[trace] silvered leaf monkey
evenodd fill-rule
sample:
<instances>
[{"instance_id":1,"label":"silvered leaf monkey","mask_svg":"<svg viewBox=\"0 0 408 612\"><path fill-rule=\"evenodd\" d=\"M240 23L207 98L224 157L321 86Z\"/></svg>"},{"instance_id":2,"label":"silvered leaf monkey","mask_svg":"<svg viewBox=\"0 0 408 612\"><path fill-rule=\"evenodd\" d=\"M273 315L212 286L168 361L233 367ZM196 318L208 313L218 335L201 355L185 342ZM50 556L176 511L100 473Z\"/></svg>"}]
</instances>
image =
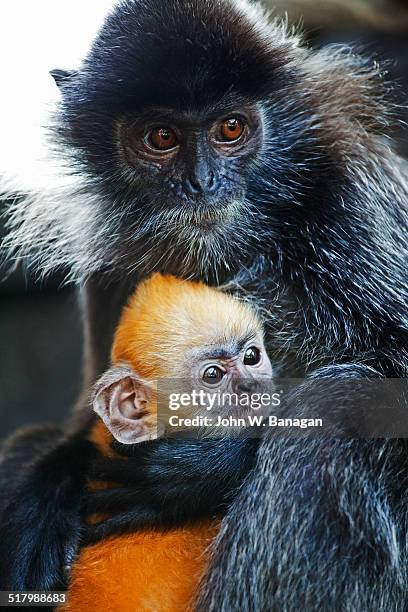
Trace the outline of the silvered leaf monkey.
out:
<instances>
[{"instance_id":1,"label":"silvered leaf monkey","mask_svg":"<svg viewBox=\"0 0 408 612\"><path fill-rule=\"evenodd\" d=\"M267 347L290 356L298 374L308 374L318 367L332 367L332 376L364 366L386 376L406 376L408 368L407 209L408 192L406 164L396 155L387 135L392 113L378 67L347 49L336 47L316 51L303 45L301 36L266 18L255 4L237 0L123 0L111 11L79 70L53 73L61 90L61 102L52 127L53 147L60 160L56 180L47 190L18 201L11 210L10 247L21 255L30 254L38 272L63 267L83 286L88 385L107 368L112 337L123 303L137 280L154 271L201 279L261 300L268 317ZM249 483L238 506L233 503L218 556L203 600L205 609L227 610L316 608L381 609L401 609L406 602L405 546L406 504L401 504L398 494L406 471L404 444L393 441L369 444L340 441L333 449L330 466L320 461L327 448L322 440L286 446L268 438L262 446L253 484ZM286 462L293 477L289 488L282 473L274 515L267 486L274 468L271 457L281 466ZM329 486L304 493L302 475L310 467ZM291 538L273 536L275 520L288 521ZM367 536L356 552L353 546L356 524ZM343 504L333 503L332 489L338 490ZM349 476L346 483L340 477L344 470ZM255 517L266 517L261 527Z\"/></svg>"},{"instance_id":2,"label":"silvered leaf monkey","mask_svg":"<svg viewBox=\"0 0 408 612\"><path fill-rule=\"evenodd\" d=\"M219 526L216 516L222 513L254 461L258 441L252 438L225 438L239 433L233 428L217 433L213 426L197 428L195 436L206 440L159 440L142 442L158 436L158 410L154 400L157 390L151 383L161 378L177 380L181 378L193 382L194 389L214 393L256 393L260 388L271 391L272 367L264 349L262 324L252 308L200 283L193 283L156 275L140 285L122 314L113 343L111 367L95 386L93 408L102 419L95 422L88 437L96 445L102 456L89 471L99 479L90 482L85 511L114 515L95 527L102 542L84 548L72 570L67 610L94 610L102 597L107 610L186 610L196 594L200 578L207 564L207 549ZM155 475L158 470L171 471L171 480L157 482ZM137 532L106 539L107 535L119 530ZM187 405L183 414L194 414L195 407ZM227 414L227 407L221 407L221 413ZM233 406L230 414L236 414L237 407Z\"/></svg>"}]
</instances>

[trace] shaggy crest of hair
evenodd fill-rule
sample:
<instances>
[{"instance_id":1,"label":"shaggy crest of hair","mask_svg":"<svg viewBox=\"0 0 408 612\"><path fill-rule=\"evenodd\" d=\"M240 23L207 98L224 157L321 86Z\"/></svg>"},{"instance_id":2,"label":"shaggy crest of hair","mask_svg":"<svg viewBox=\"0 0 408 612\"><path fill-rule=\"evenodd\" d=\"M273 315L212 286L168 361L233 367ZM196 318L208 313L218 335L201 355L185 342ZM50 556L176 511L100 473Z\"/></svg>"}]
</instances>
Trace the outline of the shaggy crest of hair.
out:
<instances>
[{"instance_id":1,"label":"shaggy crest of hair","mask_svg":"<svg viewBox=\"0 0 408 612\"><path fill-rule=\"evenodd\" d=\"M384 80L384 72L376 62L362 57L354 52L351 48L338 45L331 45L314 53L308 54L303 67L307 84L310 88L310 95L319 101L319 115L325 118L324 130L329 140L327 144L334 146L346 162L349 155L354 159L360 155L359 142L363 142L372 135L386 134L390 125L394 120L394 107L387 99L387 86Z\"/></svg>"},{"instance_id":2,"label":"shaggy crest of hair","mask_svg":"<svg viewBox=\"0 0 408 612\"><path fill-rule=\"evenodd\" d=\"M187 281L156 273L149 279L141 283L131 298L123 313L116 332L112 352L112 363L128 362L143 378L181 377L179 356L185 357L189 350L206 346L217 346L252 335L262 336L262 325L254 310L247 305L232 297L198 282Z\"/></svg>"}]
</instances>

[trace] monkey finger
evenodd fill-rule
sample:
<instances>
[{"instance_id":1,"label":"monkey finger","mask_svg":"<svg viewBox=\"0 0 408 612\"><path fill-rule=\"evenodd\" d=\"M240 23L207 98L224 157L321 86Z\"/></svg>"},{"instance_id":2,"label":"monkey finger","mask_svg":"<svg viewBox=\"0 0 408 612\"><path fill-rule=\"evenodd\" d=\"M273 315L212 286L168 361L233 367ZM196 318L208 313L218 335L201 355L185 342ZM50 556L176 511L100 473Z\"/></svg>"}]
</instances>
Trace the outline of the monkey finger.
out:
<instances>
[{"instance_id":1,"label":"monkey finger","mask_svg":"<svg viewBox=\"0 0 408 612\"><path fill-rule=\"evenodd\" d=\"M147 492L141 489L133 487L131 488L114 488L110 488L88 492L83 496L82 509L85 514L104 512L122 512L130 509L136 505L140 500L147 501Z\"/></svg>"},{"instance_id":2,"label":"monkey finger","mask_svg":"<svg viewBox=\"0 0 408 612\"><path fill-rule=\"evenodd\" d=\"M119 483L134 483L139 484L144 480L142 470L140 466L137 462L131 459L119 459L103 458L101 457L96 460L92 466L90 474L90 479L92 480Z\"/></svg>"},{"instance_id":3,"label":"monkey finger","mask_svg":"<svg viewBox=\"0 0 408 612\"><path fill-rule=\"evenodd\" d=\"M110 536L142 530L157 525L160 520L160 512L156 509L146 506L141 505L132 511L119 514L86 528L84 535L84 544L90 544L95 543Z\"/></svg>"}]
</instances>

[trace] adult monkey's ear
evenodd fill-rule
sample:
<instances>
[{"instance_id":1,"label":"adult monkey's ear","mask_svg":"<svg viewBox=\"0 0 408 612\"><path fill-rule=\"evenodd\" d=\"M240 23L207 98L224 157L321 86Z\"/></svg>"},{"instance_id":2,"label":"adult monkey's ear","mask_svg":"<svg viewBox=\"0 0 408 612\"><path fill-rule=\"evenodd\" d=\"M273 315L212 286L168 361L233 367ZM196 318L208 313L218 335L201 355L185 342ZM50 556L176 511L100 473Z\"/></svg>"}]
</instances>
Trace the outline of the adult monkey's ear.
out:
<instances>
[{"instance_id":1,"label":"adult monkey's ear","mask_svg":"<svg viewBox=\"0 0 408 612\"><path fill-rule=\"evenodd\" d=\"M123 444L133 444L143 441L157 438L157 416L156 411L152 404L152 391L147 382L140 377L130 368L126 366L116 366L106 371L96 385L93 398L93 408L117 441Z\"/></svg>"},{"instance_id":2,"label":"adult monkey's ear","mask_svg":"<svg viewBox=\"0 0 408 612\"><path fill-rule=\"evenodd\" d=\"M78 71L74 70L54 69L50 71L50 74L53 78L57 86L61 89L73 79L78 73Z\"/></svg>"}]
</instances>

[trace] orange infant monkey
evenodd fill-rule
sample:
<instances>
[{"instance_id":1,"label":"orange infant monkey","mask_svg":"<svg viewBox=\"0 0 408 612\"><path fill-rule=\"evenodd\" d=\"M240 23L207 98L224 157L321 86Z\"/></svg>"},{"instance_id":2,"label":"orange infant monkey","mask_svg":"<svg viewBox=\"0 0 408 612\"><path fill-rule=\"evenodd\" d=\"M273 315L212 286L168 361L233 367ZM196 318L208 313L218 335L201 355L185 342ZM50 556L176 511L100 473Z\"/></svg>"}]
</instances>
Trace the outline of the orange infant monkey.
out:
<instances>
[{"instance_id":1,"label":"orange infant monkey","mask_svg":"<svg viewBox=\"0 0 408 612\"><path fill-rule=\"evenodd\" d=\"M262 323L250 307L216 290L197 282L189 282L156 274L139 286L123 313L115 335L112 352L112 367L97 384L93 402L94 409L101 418L92 428L90 438L104 457L93 465L86 507L88 513L102 513L105 520L92 527L93 538L102 540L83 549L72 570L68 602L64 611L103 611L174 612L189 609L207 562L207 549L218 528L217 514L221 514L254 462L258 440L248 436L214 437L214 429L210 429L210 437L201 427L198 439L151 439L157 437L156 388L152 383L162 378L192 380L194 388L233 393L253 392L272 377L272 368L264 347Z\"/></svg>"}]
</instances>

